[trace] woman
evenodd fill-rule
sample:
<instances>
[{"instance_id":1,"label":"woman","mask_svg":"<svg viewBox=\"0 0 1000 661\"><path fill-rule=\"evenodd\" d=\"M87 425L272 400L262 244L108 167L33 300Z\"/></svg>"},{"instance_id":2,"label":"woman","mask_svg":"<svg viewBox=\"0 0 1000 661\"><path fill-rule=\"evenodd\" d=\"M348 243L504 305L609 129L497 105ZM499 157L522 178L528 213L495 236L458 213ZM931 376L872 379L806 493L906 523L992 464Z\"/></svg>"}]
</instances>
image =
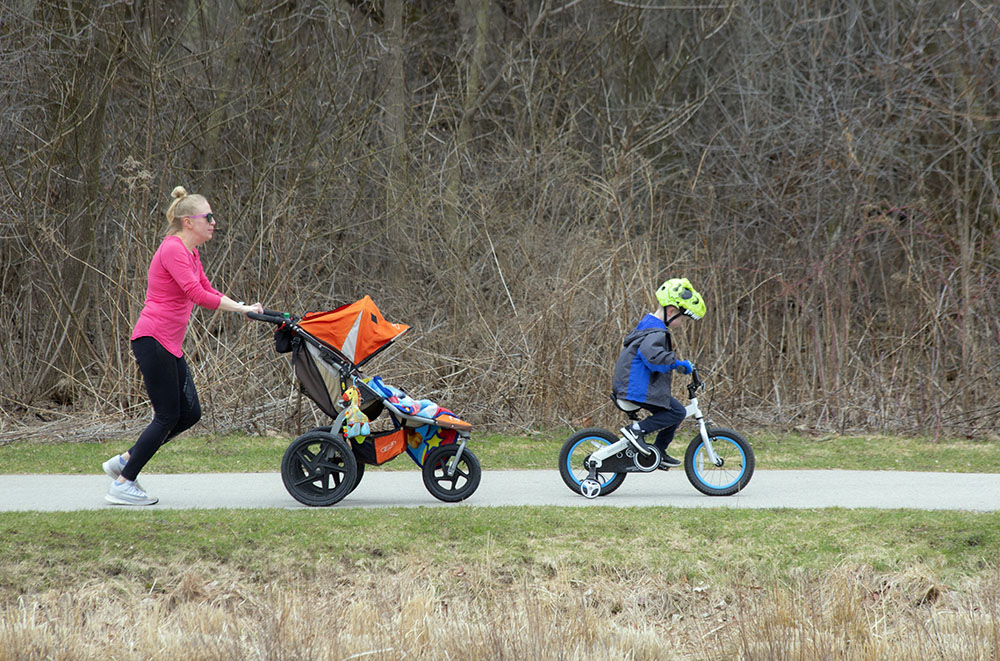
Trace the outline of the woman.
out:
<instances>
[{"instance_id":1,"label":"woman","mask_svg":"<svg viewBox=\"0 0 1000 661\"><path fill-rule=\"evenodd\" d=\"M136 481L138 474L162 445L195 424L202 416L196 390L183 355L182 345L194 303L209 309L243 313L264 311L261 304L246 305L235 301L213 288L202 268L198 247L213 238L215 219L208 201L201 195L187 193L183 186L172 190L173 201L166 213L168 224L167 234L154 255L149 268L145 303L131 336L131 347L139 366L154 412L154 418L129 450L104 462L103 469L113 481L105 498L109 503L127 505L154 505L159 499L147 494Z\"/></svg>"}]
</instances>

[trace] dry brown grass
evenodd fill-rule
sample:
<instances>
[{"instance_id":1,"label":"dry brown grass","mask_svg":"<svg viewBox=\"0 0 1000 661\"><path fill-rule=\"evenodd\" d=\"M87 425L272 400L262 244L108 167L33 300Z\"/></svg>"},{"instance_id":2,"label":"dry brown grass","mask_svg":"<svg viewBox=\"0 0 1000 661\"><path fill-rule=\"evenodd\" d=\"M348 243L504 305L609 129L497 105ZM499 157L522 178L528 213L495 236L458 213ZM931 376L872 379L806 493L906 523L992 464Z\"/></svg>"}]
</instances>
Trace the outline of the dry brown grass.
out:
<instances>
[{"instance_id":1,"label":"dry brown grass","mask_svg":"<svg viewBox=\"0 0 1000 661\"><path fill-rule=\"evenodd\" d=\"M129 658L134 659L649 659L921 659L990 660L1000 652L1000 580L992 579L947 587L930 580L931 573L914 568L895 575L878 574L865 567L835 569L821 576L803 572L790 578L730 581L710 585L666 584L653 572L575 580L556 565L540 576L518 575L496 565L431 567L413 557L393 562L390 569L371 576L361 562L354 573L323 573L322 566L261 582L207 566L167 568L150 584L121 577L23 596L0 606L0 660Z\"/></svg>"}]
</instances>

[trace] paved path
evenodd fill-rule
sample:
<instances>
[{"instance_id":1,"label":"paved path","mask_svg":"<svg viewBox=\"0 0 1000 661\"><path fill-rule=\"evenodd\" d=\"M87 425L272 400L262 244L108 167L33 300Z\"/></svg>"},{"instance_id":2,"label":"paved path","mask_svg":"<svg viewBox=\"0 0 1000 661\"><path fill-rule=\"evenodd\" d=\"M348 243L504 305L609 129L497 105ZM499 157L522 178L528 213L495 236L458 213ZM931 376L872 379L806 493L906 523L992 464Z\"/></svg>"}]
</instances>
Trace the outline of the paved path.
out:
<instances>
[{"instance_id":1,"label":"paved path","mask_svg":"<svg viewBox=\"0 0 1000 661\"><path fill-rule=\"evenodd\" d=\"M745 491L738 496L712 498L700 494L688 482L682 470L630 475L616 493L590 501L569 491L555 470L484 471L480 488L460 506L552 505L561 506L648 506L760 508L898 508L1000 511L1000 474L980 474L844 471L758 471ZM303 508L285 490L278 472L242 474L143 474L139 480L150 493L161 498L156 508ZM0 511L63 511L114 508L103 500L109 481L103 474L86 475L0 475ZM387 507L456 506L438 501L425 490L419 471L371 471L366 474L357 489L334 507Z\"/></svg>"}]
</instances>

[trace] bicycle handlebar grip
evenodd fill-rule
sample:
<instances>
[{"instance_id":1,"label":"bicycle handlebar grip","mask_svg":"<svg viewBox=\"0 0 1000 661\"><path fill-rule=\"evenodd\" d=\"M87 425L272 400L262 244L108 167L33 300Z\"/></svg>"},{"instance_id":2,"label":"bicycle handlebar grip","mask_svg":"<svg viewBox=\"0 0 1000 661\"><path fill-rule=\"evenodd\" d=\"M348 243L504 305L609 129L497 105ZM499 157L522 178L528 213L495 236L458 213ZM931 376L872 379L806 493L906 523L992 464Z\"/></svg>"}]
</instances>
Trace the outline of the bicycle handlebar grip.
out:
<instances>
[{"instance_id":1,"label":"bicycle handlebar grip","mask_svg":"<svg viewBox=\"0 0 1000 661\"><path fill-rule=\"evenodd\" d=\"M696 389L701 388L704 384L698 375L698 371L696 367L692 367L691 376L691 386Z\"/></svg>"}]
</instances>

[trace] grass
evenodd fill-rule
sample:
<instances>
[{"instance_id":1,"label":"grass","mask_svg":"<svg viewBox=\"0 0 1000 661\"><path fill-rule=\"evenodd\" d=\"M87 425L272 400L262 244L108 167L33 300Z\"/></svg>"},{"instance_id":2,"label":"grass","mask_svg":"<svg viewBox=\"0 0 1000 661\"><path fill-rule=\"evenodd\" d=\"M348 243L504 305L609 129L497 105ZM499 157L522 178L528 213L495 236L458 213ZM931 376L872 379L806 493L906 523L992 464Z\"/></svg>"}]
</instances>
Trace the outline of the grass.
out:
<instances>
[{"instance_id":1,"label":"grass","mask_svg":"<svg viewBox=\"0 0 1000 661\"><path fill-rule=\"evenodd\" d=\"M70 582L127 574L152 582L165 559L187 565L203 562L237 571L254 581L269 582L271 572L349 571L351 567L382 570L403 558L417 558L428 566L453 567L492 563L528 576L543 576L556 566L574 580L653 567L665 582L714 583L745 575L788 575L796 571L821 572L833 565L869 566L877 572L897 572L919 561L935 569L939 581L948 582L995 573L1000 551L1000 513L840 510L734 510L723 513L677 508L549 508L521 507L479 508L457 507L273 511L106 510L65 513L6 513L0 516L0 555L4 566L0 586L7 596L55 589Z\"/></svg>"},{"instance_id":2,"label":"grass","mask_svg":"<svg viewBox=\"0 0 1000 661\"><path fill-rule=\"evenodd\" d=\"M1000 473L1000 442L996 439L944 439L934 440L926 437L870 436L824 436L816 438L797 435L782 435L764 432L753 436L752 440L759 467L779 469L905 470L914 471Z\"/></svg>"},{"instance_id":3,"label":"grass","mask_svg":"<svg viewBox=\"0 0 1000 661\"><path fill-rule=\"evenodd\" d=\"M879 436L828 436L817 438L802 435L761 432L747 435L754 447L758 469L821 469L888 470L1000 473L1000 442L989 440L932 439ZM186 435L163 447L148 467L149 472L166 473L218 472L273 472L279 469L282 454L292 438L281 436L220 436ZM53 473L91 473L109 456L127 449L131 442L128 438L100 442L60 443L16 442L0 446L0 474ZM564 429L524 436L497 434L475 434L470 445L486 470L519 469L554 469L561 445L570 433ZM381 466L378 470L412 470L416 467L407 457L400 457ZM693 432L687 427L678 437L678 442L686 444Z\"/></svg>"},{"instance_id":4,"label":"grass","mask_svg":"<svg viewBox=\"0 0 1000 661\"><path fill-rule=\"evenodd\" d=\"M1000 656L1000 513L899 510L733 510L666 508L455 507L440 508L276 510L102 510L62 513L0 512L0 661L25 658L258 659L282 658L367 659L760 659L783 658L895 659L994 659ZM993 472L1000 468L998 443L875 437L815 437L752 434L760 468L848 468ZM189 436L166 446L154 459L156 472L275 471L289 438ZM90 472L125 441L97 443L9 444L0 448L0 470L6 473ZM486 468L552 468L564 432L525 437L479 435L474 446ZM414 469L404 457L384 467Z\"/></svg>"},{"instance_id":5,"label":"grass","mask_svg":"<svg viewBox=\"0 0 1000 661\"><path fill-rule=\"evenodd\" d=\"M303 658L530 659L917 658L990 659L1000 650L1000 513L837 510L798 511L566 508L452 508L272 511L103 511L0 514L0 658Z\"/></svg>"}]
</instances>

